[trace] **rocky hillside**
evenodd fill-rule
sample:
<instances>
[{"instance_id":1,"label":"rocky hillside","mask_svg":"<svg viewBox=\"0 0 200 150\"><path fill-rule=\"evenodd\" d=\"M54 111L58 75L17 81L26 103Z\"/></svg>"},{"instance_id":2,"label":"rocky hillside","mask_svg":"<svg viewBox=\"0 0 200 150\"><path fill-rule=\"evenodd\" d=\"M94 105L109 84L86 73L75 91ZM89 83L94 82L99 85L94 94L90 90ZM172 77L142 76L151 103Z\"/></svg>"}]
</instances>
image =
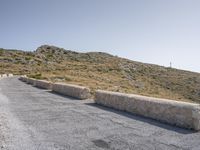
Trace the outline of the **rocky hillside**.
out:
<instances>
[{"instance_id":1,"label":"rocky hillside","mask_svg":"<svg viewBox=\"0 0 200 150\"><path fill-rule=\"evenodd\" d=\"M0 73L26 74L34 78L45 79L55 82L59 81L78 84L90 87L93 91L96 89L101 89L115 91L138 94L157 97L167 98L185 101L196 102L200 103L200 74L192 72L180 70L149 64L141 63L118 57L105 53L97 52L80 53L60 48L53 46L43 45L33 52L27 52L19 50L10 50L0 49Z\"/></svg>"}]
</instances>

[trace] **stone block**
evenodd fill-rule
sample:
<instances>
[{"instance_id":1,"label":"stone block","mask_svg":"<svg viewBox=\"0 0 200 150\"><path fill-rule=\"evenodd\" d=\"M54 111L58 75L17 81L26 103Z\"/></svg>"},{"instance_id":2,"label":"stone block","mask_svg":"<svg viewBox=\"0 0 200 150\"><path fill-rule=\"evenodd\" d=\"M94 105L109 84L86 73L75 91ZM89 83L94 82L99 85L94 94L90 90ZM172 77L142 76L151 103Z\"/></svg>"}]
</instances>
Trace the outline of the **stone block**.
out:
<instances>
[{"instance_id":1,"label":"stone block","mask_svg":"<svg viewBox=\"0 0 200 150\"><path fill-rule=\"evenodd\" d=\"M150 97L136 95L132 94L128 94L113 92L98 90L95 95L95 102L98 104L113 108L119 110L126 111L135 114L150 118L173 125L190 129L199 130L200 130L200 105L191 103L177 101Z\"/></svg>"},{"instance_id":2,"label":"stone block","mask_svg":"<svg viewBox=\"0 0 200 150\"><path fill-rule=\"evenodd\" d=\"M58 93L61 94L68 96L69 96L80 99L88 99L90 96L90 90L88 88L76 85L69 84L59 83L56 83L52 84L52 89L53 91Z\"/></svg>"}]
</instances>

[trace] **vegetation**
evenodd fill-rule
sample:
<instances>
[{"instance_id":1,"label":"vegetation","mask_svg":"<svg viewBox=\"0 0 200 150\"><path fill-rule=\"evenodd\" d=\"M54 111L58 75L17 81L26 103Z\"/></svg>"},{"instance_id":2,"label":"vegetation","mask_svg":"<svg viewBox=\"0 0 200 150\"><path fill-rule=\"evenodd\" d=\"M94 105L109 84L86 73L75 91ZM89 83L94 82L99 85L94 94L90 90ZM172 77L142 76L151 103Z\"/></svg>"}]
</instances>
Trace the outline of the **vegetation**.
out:
<instances>
[{"instance_id":1,"label":"vegetation","mask_svg":"<svg viewBox=\"0 0 200 150\"><path fill-rule=\"evenodd\" d=\"M33 52L29 52L21 51L0 49L0 73L26 74L33 78L50 80L54 82L64 82L87 86L91 88L93 92L98 89L137 94L156 97L166 98L184 101L195 102L200 103L200 74L192 72L170 68L168 68L156 65L142 63L133 61L108 54L99 52L79 53L73 51L67 50L53 46L43 45Z\"/></svg>"}]
</instances>

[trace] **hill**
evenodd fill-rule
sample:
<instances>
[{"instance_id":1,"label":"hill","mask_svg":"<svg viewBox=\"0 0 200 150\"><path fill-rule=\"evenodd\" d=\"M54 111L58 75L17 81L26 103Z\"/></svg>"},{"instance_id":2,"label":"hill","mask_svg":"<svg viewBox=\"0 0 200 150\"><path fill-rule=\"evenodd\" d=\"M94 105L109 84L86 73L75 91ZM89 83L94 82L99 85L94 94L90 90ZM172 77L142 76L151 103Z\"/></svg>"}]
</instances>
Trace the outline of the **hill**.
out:
<instances>
[{"instance_id":1,"label":"hill","mask_svg":"<svg viewBox=\"0 0 200 150\"><path fill-rule=\"evenodd\" d=\"M0 73L26 74L34 78L50 80L54 82L60 81L69 83L73 83L86 86L91 88L94 93L94 89L101 89L121 92L138 94L142 95L172 99L200 103L200 74L192 72L170 68L149 64L133 61L108 54L107 53L97 52L80 53L53 46L43 45L33 52L29 52L20 50L12 50L0 49Z\"/></svg>"}]
</instances>

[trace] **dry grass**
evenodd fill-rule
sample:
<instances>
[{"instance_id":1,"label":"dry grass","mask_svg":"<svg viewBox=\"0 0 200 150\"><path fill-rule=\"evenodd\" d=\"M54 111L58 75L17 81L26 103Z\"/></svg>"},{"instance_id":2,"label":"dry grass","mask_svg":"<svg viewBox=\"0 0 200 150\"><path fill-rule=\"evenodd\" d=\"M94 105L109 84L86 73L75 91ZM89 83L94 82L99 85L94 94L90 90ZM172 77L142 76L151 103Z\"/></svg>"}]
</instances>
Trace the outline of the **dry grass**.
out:
<instances>
[{"instance_id":1,"label":"dry grass","mask_svg":"<svg viewBox=\"0 0 200 150\"><path fill-rule=\"evenodd\" d=\"M120 92L131 93L162 98L165 98L200 103L200 74L196 73L153 65L136 62L102 53L76 53L71 51L67 51L54 47L44 47L46 46L40 48L35 52L10 51L0 51L0 73L9 73L11 72L15 74L27 74L32 77L49 80L56 82L60 81L70 83L81 85L91 88L93 93L96 89L100 89Z\"/></svg>"}]
</instances>

